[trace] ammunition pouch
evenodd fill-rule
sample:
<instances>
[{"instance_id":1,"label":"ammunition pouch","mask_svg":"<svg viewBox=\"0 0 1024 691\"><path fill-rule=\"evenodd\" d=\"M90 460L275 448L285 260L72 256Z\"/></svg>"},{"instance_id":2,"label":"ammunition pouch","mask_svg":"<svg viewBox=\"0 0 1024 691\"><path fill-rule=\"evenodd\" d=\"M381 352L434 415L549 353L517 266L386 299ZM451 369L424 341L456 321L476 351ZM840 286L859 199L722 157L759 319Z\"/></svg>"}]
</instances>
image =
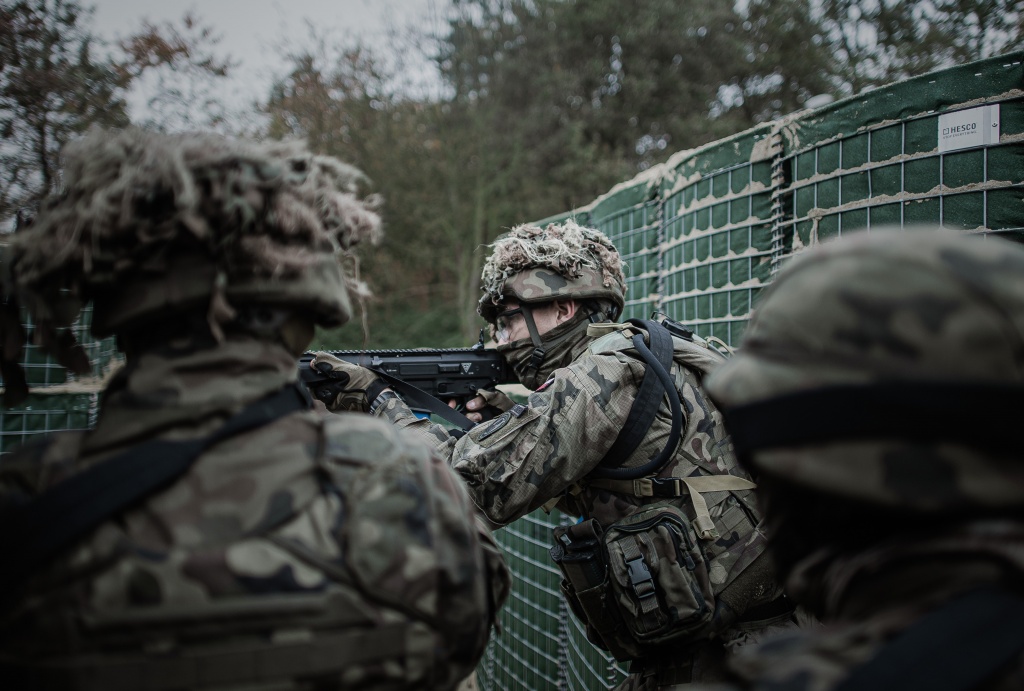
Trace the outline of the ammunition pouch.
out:
<instances>
[{"instance_id":1,"label":"ammunition pouch","mask_svg":"<svg viewBox=\"0 0 1024 691\"><path fill-rule=\"evenodd\" d=\"M710 623L715 610L715 597L701 550L687 518L680 509L667 502L660 502L649 506L615 523L605 530L593 519L554 530L555 544L550 554L563 573L562 589L573 611L587 626L587 634L592 643L606 650L621 662L640 657L655 647L685 637L693 637Z\"/></svg>"}]
</instances>

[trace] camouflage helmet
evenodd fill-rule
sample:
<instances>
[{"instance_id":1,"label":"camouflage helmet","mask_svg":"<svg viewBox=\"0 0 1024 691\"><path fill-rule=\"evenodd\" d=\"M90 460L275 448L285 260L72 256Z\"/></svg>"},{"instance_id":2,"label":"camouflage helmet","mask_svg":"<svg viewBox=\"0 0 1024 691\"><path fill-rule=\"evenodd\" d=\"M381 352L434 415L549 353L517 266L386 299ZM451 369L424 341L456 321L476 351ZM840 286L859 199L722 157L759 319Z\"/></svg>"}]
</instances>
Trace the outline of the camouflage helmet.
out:
<instances>
[{"instance_id":1,"label":"camouflage helmet","mask_svg":"<svg viewBox=\"0 0 1024 691\"><path fill-rule=\"evenodd\" d=\"M723 410L738 455L751 470L794 489L820 491L886 512L899 511L931 516L970 510L1001 511L1024 506L1024 469L1016 430L1024 388L1024 248L994 237L973 237L937 228L872 230L815 247L794 258L765 292L748 327L738 354L709 377L706 389Z\"/></svg>"},{"instance_id":2,"label":"camouflage helmet","mask_svg":"<svg viewBox=\"0 0 1024 691\"><path fill-rule=\"evenodd\" d=\"M200 310L207 314L212 330L234 318L236 307L247 303L283 307L302 312L318 324L337 327L352 316L350 292L362 288L342 263L355 261L347 251L361 240L376 240L381 228L374 200L357 197L360 172L336 159L311 154L301 142L256 143L212 134L167 135L132 129L117 131L93 130L64 149L63 193L44 202L32 225L15 235L10 246L8 279L39 321L65 327L83 302L94 301L92 332L100 337L133 329L170 313Z\"/></svg>"},{"instance_id":3,"label":"camouflage helmet","mask_svg":"<svg viewBox=\"0 0 1024 691\"><path fill-rule=\"evenodd\" d=\"M626 287L620 255L609 239L598 230L581 226L571 219L559 224L552 223L543 228L528 224L516 226L496 241L483 269L481 280L483 294L478 305L478 314L493 324L505 298L511 296L523 303L542 303L560 298L587 299L604 299L614 303L621 314Z\"/></svg>"}]
</instances>

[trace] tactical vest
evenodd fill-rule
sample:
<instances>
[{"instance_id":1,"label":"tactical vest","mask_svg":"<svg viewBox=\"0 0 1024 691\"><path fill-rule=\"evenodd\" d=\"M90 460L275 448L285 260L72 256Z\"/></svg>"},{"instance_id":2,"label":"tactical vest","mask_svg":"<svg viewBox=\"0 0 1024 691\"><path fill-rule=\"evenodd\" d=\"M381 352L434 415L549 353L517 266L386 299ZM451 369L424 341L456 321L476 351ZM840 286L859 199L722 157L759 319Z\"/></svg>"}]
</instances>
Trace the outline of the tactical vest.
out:
<instances>
[{"instance_id":1,"label":"tactical vest","mask_svg":"<svg viewBox=\"0 0 1024 691\"><path fill-rule=\"evenodd\" d=\"M605 527L593 519L555 529L551 556L563 573L562 588L572 610L586 624L589 639L622 661L644 657L664 645L703 640L733 623L744 613L735 611L727 592L743 571L763 553L766 545L751 501L729 500L730 495L746 494L756 486L730 455L724 459L724 470L690 453L689 440L673 432L665 449L638 469L613 469L633 452L667 395L674 412L679 408L678 382L665 371L659 379L670 386L652 386L648 382L658 369L671 370L673 363L704 375L725 360L720 353L679 327L671 335L660 323L636 321L624 324L593 324L587 333L600 336L589 346L593 354L623 353L633 357L643 354L648 369L622 433L603 462L577 489L592 488L649 499L637 511ZM776 587L764 561L743 580L747 591L750 575L770 582L763 595L774 599ZM682 458L673 471L685 470L685 476L659 477L659 473L670 461ZM655 353L644 353L644 331ZM740 608L759 603L745 596ZM709 507L704 495L712 492L713 505ZM718 423L719 437L724 443L726 434Z\"/></svg>"}]
</instances>

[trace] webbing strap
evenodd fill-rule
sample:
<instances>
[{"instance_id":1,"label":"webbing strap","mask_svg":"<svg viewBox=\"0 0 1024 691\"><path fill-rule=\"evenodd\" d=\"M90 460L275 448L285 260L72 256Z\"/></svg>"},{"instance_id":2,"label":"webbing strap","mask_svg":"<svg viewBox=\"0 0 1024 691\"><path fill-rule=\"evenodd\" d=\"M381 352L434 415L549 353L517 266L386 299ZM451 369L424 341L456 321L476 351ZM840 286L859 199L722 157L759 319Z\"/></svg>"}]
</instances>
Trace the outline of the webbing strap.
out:
<instances>
[{"instance_id":1,"label":"webbing strap","mask_svg":"<svg viewBox=\"0 0 1024 691\"><path fill-rule=\"evenodd\" d=\"M640 620L647 631L653 631L660 627L661 623L660 611L661 605L657 596L657 591L653 577L650 571L650 566L646 561L640 549L637 536L631 536L619 542L622 552L630 583L635 594L641 615Z\"/></svg>"},{"instance_id":2,"label":"webbing strap","mask_svg":"<svg viewBox=\"0 0 1024 691\"><path fill-rule=\"evenodd\" d=\"M681 478L688 488L695 512L695 519L693 523L698 537L704 540L718 539L720 536L709 513L706 502L701 494L706 492L721 491L746 490L754 489L757 485L749 480L730 475L713 475Z\"/></svg>"},{"instance_id":3,"label":"webbing strap","mask_svg":"<svg viewBox=\"0 0 1024 691\"><path fill-rule=\"evenodd\" d=\"M203 438L173 441L155 440L140 444L58 483L28 503L5 511L0 516L0 554L18 556L0 561L0 592L4 600L15 596L23 581L43 564L88 534L106 520L168 485L187 471L203 451L230 437L262 426L289 413L310 407L312 401L307 390L299 385L289 385L274 394L248 405L212 434Z\"/></svg>"},{"instance_id":4,"label":"webbing strap","mask_svg":"<svg viewBox=\"0 0 1024 691\"><path fill-rule=\"evenodd\" d=\"M966 691L989 688L993 677L1004 666L1024 651L1024 597L992 587L970 592L928 613L890 642L886 643L871 660L857 668L836 687L837 691L902 691L906 689L927 689L931 691Z\"/></svg>"},{"instance_id":5,"label":"webbing strap","mask_svg":"<svg viewBox=\"0 0 1024 691\"><path fill-rule=\"evenodd\" d=\"M17 662L0 664L0 677L14 683L10 688L61 689L65 691L168 691L197 688L210 689L240 688L244 685L301 678L306 679L338 674L358 664L375 664L405 657L408 628L400 623L367 630L336 632L315 632L311 640L292 642L237 644L225 643L214 649L187 649L165 653L143 653L121 656L80 656L64 660L36 664Z\"/></svg>"},{"instance_id":6,"label":"webbing strap","mask_svg":"<svg viewBox=\"0 0 1024 691\"><path fill-rule=\"evenodd\" d=\"M590 487L641 497L679 497L686 493L690 496L695 512L694 526L698 536L704 540L718 539L720 536L711 517L705 500L700 494L709 492L722 491L751 490L756 488L756 484L749 480L731 475L711 475L680 478L641 478L633 480L624 480L602 479L589 482Z\"/></svg>"}]
</instances>

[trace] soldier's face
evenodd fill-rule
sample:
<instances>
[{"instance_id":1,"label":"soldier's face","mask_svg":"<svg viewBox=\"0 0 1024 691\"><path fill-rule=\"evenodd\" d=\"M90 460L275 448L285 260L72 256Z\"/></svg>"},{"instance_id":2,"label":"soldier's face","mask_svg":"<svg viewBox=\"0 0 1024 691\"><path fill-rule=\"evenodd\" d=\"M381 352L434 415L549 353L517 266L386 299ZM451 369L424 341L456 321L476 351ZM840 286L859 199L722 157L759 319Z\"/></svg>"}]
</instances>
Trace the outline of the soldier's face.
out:
<instances>
[{"instance_id":1,"label":"soldier's face","mask_svg":"<svg viewBox=\"0 0 1024 691\"><path fill-rule=\"evenodd\" d=\"M514 298L507 298L504 304L505 308L496 318L495 335L496 342L500 345L529 337L529 332L521 304ZM529 307L538 331L541 336L570 318L575 314L576 306L574 300L560 300Z\"/></svg>"}]
</instances>

